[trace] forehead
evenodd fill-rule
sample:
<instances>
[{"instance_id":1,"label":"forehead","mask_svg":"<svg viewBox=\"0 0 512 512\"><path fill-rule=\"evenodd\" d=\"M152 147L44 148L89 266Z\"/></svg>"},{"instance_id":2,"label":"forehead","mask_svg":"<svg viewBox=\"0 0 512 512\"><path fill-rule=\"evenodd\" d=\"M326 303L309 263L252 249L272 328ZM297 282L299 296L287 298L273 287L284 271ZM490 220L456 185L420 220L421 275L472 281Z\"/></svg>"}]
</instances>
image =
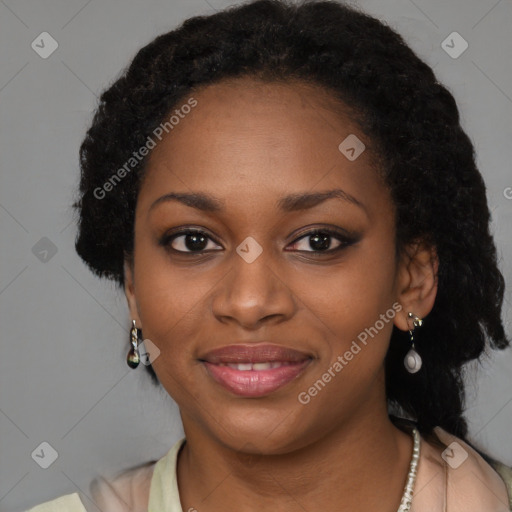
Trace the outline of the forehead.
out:
<instances>
[{"instance_id":1,"label":"forehead","mask_svg":"<svg viewBox=\"0 0 512 512\"><path fill-rule=\"evenodd\" d=\"M144 181L139 196L141 207L149 207L148 201L167 192L200 190L216 196L239 201L241 192L246 191L247 205L255 198L260 204L263 195L267 198L318 188L322 190L341 186L354 195L365 190L369 193L383 190L373 167L371 143L356 122L349 107L336 100L332 94L318 86L301 82L263 82L247 78L238 78L203 87L193 92L174 107L174 113L192 97L197 103L195 107L180 115L179 122L158 142L149 157ZM351 161L340 151L339 146L348 137L355 137L367 147L356 160Z\"/></svg>"},{"instance_id":2,"label":"forehead","mask_svg":"<svg viewBox=\"0 0 512 512\"><path fill-rule=\"evenodd\" d=\"M178 102L173 112L177 112L192 96L198 104L194 109L180 120L174 116L179 123L166 133L153 151L151 157L153 162L161 157L166 158L181 145L193 134L207 137L209 141L236 146L243 140L254 143L263 140L271 150L272 146L290 147L298 138L311 145L318 146L319 138L314 136L319 129L324 137L329 130L335 141L344 132L353 133L361 131L355 119L355 111L345 104L335 98L333 94L322 87L297 80L267 82L247 77L241 77L203 86ZM199 139L195 149L206 153L212 146L205 147ZM325 145L330 143L330 137Z\"/></svg>"}]
</instances>

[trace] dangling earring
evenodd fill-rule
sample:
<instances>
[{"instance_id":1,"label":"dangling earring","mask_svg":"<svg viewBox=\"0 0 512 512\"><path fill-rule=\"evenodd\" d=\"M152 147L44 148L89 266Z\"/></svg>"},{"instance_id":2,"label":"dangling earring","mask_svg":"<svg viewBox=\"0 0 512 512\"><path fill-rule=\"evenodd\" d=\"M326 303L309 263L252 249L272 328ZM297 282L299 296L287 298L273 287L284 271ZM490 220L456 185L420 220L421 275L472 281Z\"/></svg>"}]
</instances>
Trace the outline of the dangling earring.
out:
<instances>
[{"instance_id":1,"label":"dangling earring","mask_svg":"<svg viewBox=\"0 0 512 512\"><path fill-rule=\"evenodd\" d=\"M412 374L417 372L421 369L422 363L421 357L415 349L414 339L412 330L409 330L410 337L412 346L406 355L404 359L404 365L407 371ZM422 325L423 321L414 314L409 312L408 314L408 318L412 318L414 327L419 327Z\"/></svg>"},{"instance_id":2,"label":"dangling earring","mask_svg":"<svg viewBox=\"0 0 512 512\"><path fill-rule=\"evenodd\" d=\"M138 343L139 337L135 319L132 322L132 327L130 333L130 341L132 346L127 356L127 363L130 368L134 369L138 366L140 361L140 357L138 349Z\"/></svg>"}]
</instances>

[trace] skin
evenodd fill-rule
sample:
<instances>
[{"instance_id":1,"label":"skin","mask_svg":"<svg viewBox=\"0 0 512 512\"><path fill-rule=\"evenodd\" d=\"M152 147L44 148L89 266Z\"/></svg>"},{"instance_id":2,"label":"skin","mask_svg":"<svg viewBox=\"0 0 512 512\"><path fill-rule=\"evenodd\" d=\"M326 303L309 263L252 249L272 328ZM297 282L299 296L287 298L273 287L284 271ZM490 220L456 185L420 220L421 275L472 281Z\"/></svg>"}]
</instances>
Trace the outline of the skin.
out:
<instances>
[{"instance_id":1,"label":"skin","mask_svg":"<svg viewBox=\"0 0 512 512\"><path fill-rule=\"evenodd\" d=\"M228 510L329 511L398 510L412 451L412 437L394 426L388 418L384 382L384 362L393 324L403 331L412 327L406 316L409 310L423 319L432 309L437 289L437 259L433 250L421 245L409 246L400 258L395 258L395 218L391 196L374 168L370 141L344 107L320 88L299 82L265 84L247 77L210 85L192 94L199 104L152 150L136 207L134 260L125 264L125 290L132 319L161 352L152 365L160 381L179 406L187 442L178 457L178 483L183 510L213 511ZM295 348L312 355L315 359L299 377L264 398L245 398L234 395L213 381L197 358L209 350L237 342L256 343L263 340ZM298 393L308 390L365 329L375 323L396 301L403 307L306 406L298 402ZM339 251L315 255L306 231L334 226L356 234L356 241ZM285 195L341 189L357 199L363 206L338 198L327 199L313 207L285 213L275 205ZM151 208L156 199L171 192L199 192L215 196L226 208L219 212L205 212L177 201L163 201ZM202 229L209 237L202 254L186 253L185 235L170 242L167 248L158 243L164 234L177 227ZM368 147L355 161L349 161L337 147L350 134L355 134ZM264 250L256 260L248 264L235 250L250 235ZM332 236L328 250L340 246L340 241Z\"/></svg>"}]
</instances>

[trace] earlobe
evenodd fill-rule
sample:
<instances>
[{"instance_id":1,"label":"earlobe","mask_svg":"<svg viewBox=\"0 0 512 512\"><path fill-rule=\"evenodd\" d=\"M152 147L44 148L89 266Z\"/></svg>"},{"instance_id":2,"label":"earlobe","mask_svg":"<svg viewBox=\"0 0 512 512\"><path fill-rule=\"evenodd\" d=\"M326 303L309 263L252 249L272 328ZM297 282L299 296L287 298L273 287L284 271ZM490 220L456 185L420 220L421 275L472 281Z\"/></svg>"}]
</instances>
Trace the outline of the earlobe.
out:
<instances>
[{"instance_id":1,"label":"earlobe","mask_svg":"<svg viewBox=\"0 0 512 512\"><path fill-rule=\"evenodd\" d=\"M136 321L137 326L141 326L136 300L133 273L132 265L131 267L130 263L125 259L124 266L124 287L125 295L127 300L130 313L130 318Z\"/></svg>"},{"instance_id":2,"label":"earlobe","mask_svg":"<svg viewBox=\"0 0 512 512\"><path fill-rule=\"evenodd\" d=\"M395 325L405 332L411 328L407 316L409 312L420 318L427 316L433 308L437 293L439 260L435 248L424 243L418 242L408 246L401 259L398 272L398 300L403 308L403 314L395 316Z\"/></svg>"}]
</instances>

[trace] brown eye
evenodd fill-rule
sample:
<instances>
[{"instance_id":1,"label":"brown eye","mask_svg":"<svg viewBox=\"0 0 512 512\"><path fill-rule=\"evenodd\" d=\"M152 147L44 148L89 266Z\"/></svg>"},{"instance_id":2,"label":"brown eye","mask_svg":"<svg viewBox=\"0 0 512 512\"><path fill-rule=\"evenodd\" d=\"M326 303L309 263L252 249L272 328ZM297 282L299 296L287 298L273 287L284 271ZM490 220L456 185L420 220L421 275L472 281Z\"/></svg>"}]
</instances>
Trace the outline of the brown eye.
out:
<instances>
[{"instance_id":1,"label":"brown eye","mask_svg":"<svg viewBox=\"0 0 512 512\"><path fill-rule=\"evenodd\" d=\"M215 246L217 245L205 232L197 230L184 230L164 237L160 242L160 245L168 247L174 251L185 253L198 253L212 249L211 245ZM210 241L211 243L209 248L208 242Z\"/></svg>"},{"instance_id":2,"label":"brown eye","mask_svg":"<svg viewBox=\"0 0 512 512\"><path fill-rule=\"evenodd\" d=\"M326 229L316 229L305 234L293 242L293 250L317 253L329 253L334 252L355 243L357 240L335 231ZM333 239L337 241L337 245L333 248Z\"/></svg>"}]
</instances>

